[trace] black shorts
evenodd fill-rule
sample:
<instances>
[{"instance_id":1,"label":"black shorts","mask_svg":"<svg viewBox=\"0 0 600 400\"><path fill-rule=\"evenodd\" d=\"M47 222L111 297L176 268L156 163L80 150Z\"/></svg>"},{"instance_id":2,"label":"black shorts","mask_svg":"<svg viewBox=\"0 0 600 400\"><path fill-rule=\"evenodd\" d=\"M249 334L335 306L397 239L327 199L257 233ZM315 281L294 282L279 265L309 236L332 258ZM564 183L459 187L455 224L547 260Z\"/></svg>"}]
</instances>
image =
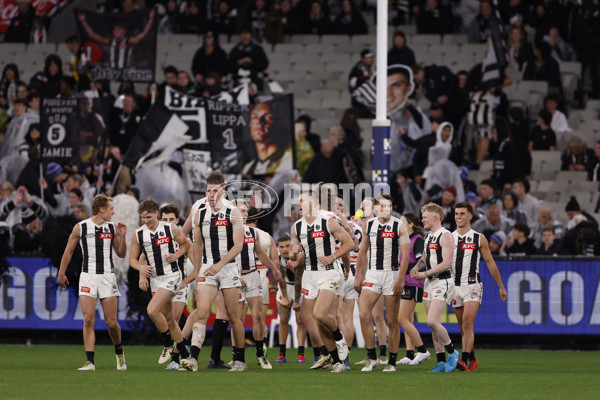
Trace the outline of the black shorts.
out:
<instances>
[{"instance_id":1,"label":"black shorts","mask_svg":"<svg viewBox=\"0 0 600 400\"><path fill-rule=\"evenodd\" d=\"M404 286L404 291L401 297L402 300L412 300L420 304L423 300L423 288L411 286Z\"/></svg>"}]
</instances>

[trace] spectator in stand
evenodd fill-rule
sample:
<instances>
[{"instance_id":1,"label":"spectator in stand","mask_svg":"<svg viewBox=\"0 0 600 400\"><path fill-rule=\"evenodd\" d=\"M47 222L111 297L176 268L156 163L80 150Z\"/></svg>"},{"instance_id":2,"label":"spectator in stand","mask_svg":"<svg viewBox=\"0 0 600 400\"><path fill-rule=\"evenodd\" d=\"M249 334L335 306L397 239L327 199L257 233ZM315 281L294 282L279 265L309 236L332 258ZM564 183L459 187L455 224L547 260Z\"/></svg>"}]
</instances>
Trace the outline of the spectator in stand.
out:
<instances>
[{"instance_id":1,"label":"spectator in stand","mask_svg":"<svg viewBox=\"0 0 600 400\"><path fill-rule=\"evenodd\" d=\"M35 16L32 21L32 26L29 43L32 44L37 44L46 43L48 34L46 29L44 17L42 16Z\"/></svg>"},{"instance_id":2,"label":"spectator in stand","mask_svg":"<svg viewBox=\"0 0 600 400\"><path fill-rule=\"evenodd\" d=\"M541 205L538 212L537 219L531 230L530 236L534 241L535 246L538 247L542 244L543 240L542 235L544 228L552 228L555 236L560 240L564 235L564 228L563 224L559 221L554 219L552 213L548 207L544 205Z\"/></svg>"},{"instance_id":3,"label":"spectator in stand","mask_svg":"<svg viewBox=\"0 0 600 400\"><path fill-rule=\"evenodd\" d=\"M530 229L527 224L523 223L516 223L513 228L512 232L513 242L511 246L506 250L509 255L514 256L519 256L532 255L536 254L537 250L532 239L529 238Z\"/></svg>"},{"instance_id":4,"label":"spectator in stand","mask_svg":"<svg viewBox=\"0 0 600 400\"><path fill-rule=\"evenodd\" d=\"M442 226L452 232L452 231L456 230L455 211L454 205L456 204L456 199L457 191L454 186L449 186L444 189L441 197L433 202L440 205L442 208L444 213L444 217L442 222Z\"/></svg>"},{"instance_id":5,"label":"spectator in stand","mask_svg":"<svg viewBox=\"0 0 600 400\"><path fill-rule=\"evenodd\" d=\"M166 5L158 3L155 6L158 17L158 25L157 29L159 35L168 35L173 34L177 32L176 25L177 27L177 21L179 17L179 11L176 0L167 0Z\"/></svg>"},{"instance_id":6,"label":"spectator in stand","mask_svg":"<svg viewBox=\"0 0 600 400\"><path fill-rule=\"evenodd\" d=\"M553 227L547 227L542 230L542 244L537 247L537 255L542 255L555 256L560 254L560 241L556 238Z\"/></svg>"},{"instance_id":7,"label":"spectator in stand","mask_svg":"<svg viewBox=\"0 0 600 400\"><path fill-rule=\"evenodd\" d=\"M179 70L177 77L177 90L183 93L193 96L199 96L198 89L196 85L191 81L190 76L187 71Z\"/></svg>"},{"instance_id":8,"label":"spectator in stand","mask_svg":"<svg viewBox=\"0 0 600 400\"><path fill-rule=\"evenodd\" d=\"M301 7L298 0L285 0L281 1L279 10L282 22L285 35L294 35L298 34L302 32L302 12Z\"/></svg>"},{"instance_id":9,"label":"spectator in stand","mask_svg":"<svg viewBox=\"0 0 600 400\"><path fill-rule=\"evenodd\" d=\"M336 184L345 183L346 180L343 165L342 154L335 149L333 142L329 139L323 139L321 142L321 148L319 153L315 155L306 172L303 179L303 182L308 183L317 183L321 181Z\"/></svg>"},{"instance_id":10,"label":"spectator in stand","mask_svg":"<svg viewBox=\"0 0 600 400\"><path fill-rule=\"evenodd\" d=\"M228 39L234 34L236 26L238 14L237 8L231 6L230 1L226 0L219 0L217 10L213 10L212 17L209 24L210 30L215 34L222 34L227 35Z\"/></svg>"},{"instance_id":11,"label":"spectator in stand","mask_svg":"<svg viewBox=\"0 0 600 400\"><path fill-rule=\"evenodd\" d=\"M552 114L547 109L541 109L538 114L537 123L532 129L530 136L529 147L529 152L539 150L548 151L552 151L556 150L556 134L551 128Z\"/></svg>"},{"instance_id":12,"label":"spectator in stand","mask_svg":"<svg viewBox=\"0 0 600 400\"><path fill-rule=\"evenodd\" d=\"M59 93L57 96L57 98L67 99L72 97L74 95L74 91L76 83L75 79L71 76L62 76L60 80Z\"/></svg>"},{"instance_id":13,"label":"spectator in stand","mask_svg":"<svg viewBox=\"0 0 600 400\"><path fill-rule=\"evenodd\" d=\"M533 49L534 58L527 65L522 76L524 80L531 80L546 81L549 86L548 90L552 93L562 93L562 84L560 72L559 62L551 56L551 47L545 41L537 41Z\"/></svg>"},{"instance_id":14,"label":"spectator in stand","mask_svg":"<svg viewBox=\"0 0 600 400\"><path fill-rule=\"evenodd\" d=\"M507 242L506 238L506 234L502 231L497 231L491 235L489 241L489 245L492 256L497 257L495 256L505 257L506 255L505 249Z\"/></svg>"},{"instance_id":15,"label":"spectator in stand","mask_svg":"<svg viewBox=\"0 0 600 400\"><path fill-rule=\"evenodd\" d=\"M581 210L580 206L575 196L571 196L571 197L565 208L565 211L569 220L565 228L568 232L576 226L579 223L583 220L587 220L594 225L595 229L598 229L598 224L594 217L586 211Z\"/></svg>"},{"instance_id":16,"label":"spectator in stand","mask_svg":"<svg viewBox=\"0 0 600 400\"><path fill-rule=\"evenodd\" d=\"M545 97L544 101L544 105L545 109L549 111L552 115L552 120L550 126L555 133L570 132L573 130L568 126L568 121L564 113L558 109L560 103L560 99L558 95L550 94Z\"/></svg>"},{"instance_id":17,"label":"spectator in stand","mask_svg":"<svg viewBox=\"0 0 600 400\"><path fill-rule=\"evenodd\" d=\"M209 31L204 35L203 44L195 53L192 64L192 72L198 85L204 85L206 77L212 72L216 72L222 77L226 77L228 71L227 64L227 55L215 38L214 33Z\"/></svg>"},{"instance_id":18,"label":"spectator in stand","mask_svg":"<svg viewBox=\"0 0 600 400\"><path fill-rule=\"evenodd\" d=\"M90 90L92 81L93 79L88 64L89 61L83 52L80 39L74 35L67 38L65 42L71 54L71 69L70 69L77 84L77 91L83 91Z\"/></svg>"},{"instance_id":19,"label":"spectator in stand","mask_svg":"<svg viewBox=\"0 0 600 400\"><path fill-rule=\"evenodd\" d=\"M569 140L566 148L562 156L561 170L566 171L588 171L592 170L595 157L594 150L588 148L585 142L579 136L572 136Z\"/></svg>"},{"instance_id":20,"label":"spectator in stand","mask_svg":"<svg viewBox=\"0 0 600 400\"><path fill-rule=\"evenodd\" d=\"M549 28L548 33L544 35L543 40L550 46L551 50L551 54L559 63L562 61L570 61L572 56L573 51L571 45L566 42L560 35L558 28L554 26Z\"/></svg>"},{"instance_id":21,"label":"spectator in stand","mask_svg":"<svg viewBox=\"0 0 600 400\"><path fill-rule=\"evenodd\" d=\"M573 255L597 255L598 246L598 223L590 214L580 208L579 204L573 195L565 208L569 221L566 227L566 231L562 243L566 252Z\"/></svg>"},{"instance_id":22,"label":"spectator in stand","mask_svg":"<svg viewBox=\"0 0 600 400\"><path fill-rule=\"evenodd\" d=\"M508 235L513 226L509 220L502 216L500 208L496 205L491 205L487 211L485 217L478 220L472 225L473 229L484 234L488 239L495 231L502 231Z\"/></svg>"},{"instance_id":23,"label":"spectator in stand","mask_svg":"<svg viewBox=\"0 0 600 400\"><path fill-rule=\"evenodd\" d=\"M413 11L416 11L416 18L417 34L438 34L442 35L453 32L454 17L450 8L449 2L445 2L441 4L438 0L425 0L425 1L422 7L417 6L413 7Z\"/></svg>"},{"instance_id":24,"label":"spectator in stand","mask_svg":"<svg viewBox=\"0 0 600 400\"><path fill-rule=\"evenodd\" d=\"M34 252L40 250L41 242L41 225L38 220L34 211L29 208L21 209L21 222L11 227L11 231L14 239L13 246L13 250L16 252Z\"/></svg>"},{"instance_id":25,"label":"spectator in stand","mask_svg":"<svg viewBox=\"0 0 600 400\"><path fill-rule=\"evenodd\" d=\"M111 111L110 138L111 145L118 148L120 156L124 156L126 153L132 140L136 133L142 118L137 113L137 104L134 96L130 94L124 96L123 101L122 108L113 107Z\"/></svg>"},{"instance_id":26,"label":"spectator in stand","mask_svg":"<svg viewBox=\"0 0 600 400\"><path fill-rule=\"evenodd\" d=\"M310 1L310 6L307 11L305 19L303 23L304 29L304 33L311 34L316 34L321 35L329 33L330 22L322 6L321 2L317 0Z\"/></svg>"},{"instance_id":27,"label":"spectator in stand","mask_svg":"<svg viewBox=\"0 0 600 400\"><path fill-rule=\"evenodd\" d=\"M517 146L511 131L507 128L505 123L495 125L492 131L492 147L496 150L494 155L492 176L498 187L503 188L510 185L516 178L524 176L522 164L522 160L517 157Z\"/></svg>"},{"instance_id":28,"label":"spectator in stand","mask_svg":"<svg viewBox=\"0 0 600 400\"><path fill-rule=\"evenodd\" d=\"M512 191L516 194L519 203L518 207L524 212L528 219L528 223L532 224L538 214L538 211L541 204L540 200L529 194L530 188L530 184L526 177L522 177L515 180L512 186Z\"/></svg>"},{"instance_id":29,"label":"spectator in stand","mask_svg":"<svg viewBox=\"0 0 600 400\"><path fill-rule=\"evenodd\" d=\"M25 142L28 147L36 147L41 152L41 125L38 123L32 123L29 127L28 133L25 138Z\"/></svg>"},{"instance_id":30,"label":"spectator in stand","mask_svg":"<svg viewBox=\"0 0 600 400\"><path fill-rule=\"evenodd\" d=\"M163 97L165 93L165 89L167 86L172 88L176 88L177 82L177 75L178 71L176 67L172 65L169 65L164 68L163 72L164 76L164 81L158 85L158 88L160 96Z\"/></svg>"},{"instance_id":31,"label":"spectator in stand","mask_svg":"<svg viewBox=\"0 0 600 400\"><path fill-rule=\"evenodd\" d=\"M479 191L480 197L479 204L480 202L479 208L486 212L494 204L499 210L502 206L502 202L496 195L497 187L494 181L490 179L484 179L480 184Z\"/></svg>"},{"instance_id":32,"label":"spectator in stand","mask_svg":"<svg viewBox=\"0 0 600 400\"><path fill-rule=\"evenodd\" d=\"M84 204L80 204L73 207L73 215L78 221L84 220L90 217L89 211L87 207Z\"/></svg>"},{"instance_id":33,"label":"spectator in stand","mask_svg":"<svg viewBox=\"0 0 600 400\"><path fill-rule=\"evenodd\" d=\"M456 190L455 198L458 203L464 201L464 193L462 183L458 169L454 163L447 159L447 150L443 147L436 147L429 148L429 166L431 167L428 173L424 174L426 179L424 188L425 192L422 198L422 202L425 203L432 199L439 199L442 195L444 188L451 186Z\"/></svg>"},{"instance_id":34,"label":"spectator in stand","mask_svg":"<svg viewBox=\"0 0 600 400\"><path fill-rule=\"evenodd\" d=\"M594 149L594 156L589 164L588 173L588 177L590 181L596 182L600 181L600 140L595 142Z\"/></svg>"},{"instance_id":35,"label":"spectator in stand","mask_svg":"<svg viewBox=\"0 0 600 400\"><path fill-rule=\"evenodd\" d=\"M341 12L334 20L331 29L331 33L336 34L357 35L368 34L368 28L364 18L352 0L342 0Z\"/></svg>"},{"instance_id":36,"label":"spectator in stand","mask_svg":"<svg viewBox=\"0 0 600 400\"><path fill-rule=\"evenodd\" d=\"M406 44L406 37L404 32L398 29L394 34L392 47L390 49L388 53L388 65L393 65L398 64L407 65L411 66L416 64L416 61L414 53Z\"/></svg>"},{"instance_id":37,"label":"spectator in stand","mask_svg":"<svg viewBox=\"0 0 600 400\"><path fill-rule=\"evenodd\" d=\"M41 97L55 97L59 93L60 85L60 81L62 77L62 60L57 54L51 54L46 57L45 62L44 70L38 73L33 77L31 78L29 86L32 89L36 89L40 93Z\"/></svg>"},{"instance_id":38,"label":"spectator in stand","mask_svg":"<svg viewBox=\"0 0 600 400\"><path fill-rule=\"evenodd\" d=\"M5 110L9 108L11 103L17 96L17 87L20 82L19 77L19 73L17 65L12 63L8 63L4 68L2 73L2 77L0 81L0 108Z\"/></svg>"},{"instance_id":39,"label":"spectator in stand","mask_svg":"<svg viewBox=\"0 0 600 400\"><path fill-rule=\"evenodd\" d=\"M71 209L72 213L76 206L82 204L84 200L84 198L83 194L79 188L73 188L69 190L68 195L68 199Z\"/></svg>"},{"instance_id":40,"label":"spectator in stand","mask_svg":"<svg viewBox=\"0 0 600 400\"><path fill-rule=\"evenodd\" d=\"M276 10L270 0L253 0L248 2L240 14L238 21L238 26L251 26L253 40L259 43L267 42L273 45L283 42L283 25L280 14Z\"/></svg>"},{"instance_id":41,"label":"spectator in stand","mask_svg":"<svg viewBox=\"0 0 600 400\"><path fill-rule=\"evenodd\" d=\"M203 34L207 29L206 6L204 2L194 0L188 3L188 9L186 13L179 16L177 23L179 33L188 34L197 34L195 35Z\"/></svg>"},{"instance_id":42,"label":"spectator in stand","mask_svg":"<svg viewBox=\"0 0 600 400\"><path fill-rule=\"evenodd\" d=\"M507 25L512 25L511 20L516 17L522 19L528 17L529 13L529 5L521 0L511 0L504 2L499 2L499 9L503 22Z\"/></svg>"},{"instance_id":43,"label":"spectator in stand","mask_svg":"<svg viewBox=\"0 0 600 400\"><path fill-rule=\"evenodd\" d=\"M469 27L468 34L468 39L469 43L486 43L488 38L490 35L490 23L492 16L493 9L491 0L481 0L480 5L480 12L471 23Z\"/></svg>"},{"instance_id":44,"label":"spectator in stand","mask_svg":"<svg viewBox=\"0 0 600 400\"><path fill-rule=\"evenodd\" d=\"M45 206L39 197L30 194L26 188L22 186L18 186L17 190L13 192L0 203L0 221L6 221L11 227L21 222L21 210L30 209L38 219L43 219L49 214Z\"/></svg>"},{"instance_id":45,"label":"spectator in stand","mask_svg":"<svg viewBox=\"0 0 600 400\"><path fill-rule=\"evenodd\" d=\"M509 56L509 62L514 63L518 66L518 70L522 72L523 65L532 61L533 57L533 50L531 46L526 40L522 29L517 27L511 27L509 38L507 45L507 49Z\"/></svg>"},{"instance_id":46,"label":"spectator in stand","mask_svg":"<svg viewBox=\"0 0 600 400\"><path fill-rule=\"evenodd\" d=\"M431 103L431 107L430 118L437 118L449 121L454 125L458 126L463 116L460 102L456 102L455 98L458 88L458 79L450 69L444 66L431 65L423 67L416 64L412 67L415 84L419 85L417 87L422 93Z\"/></svg>"},{"instance_id":47,"label":"spectator in stand","mask_svg":"<svg viewBox=\"0 0 600 400\"><path fill-rule=\"evenodd\" d=\"M516 194L512 192L507 192L509 193L504 194L503 203L503 208L502 215L504 216L512 222L512 224L519 222L528 223L528 219L526 214L518 207L519 203L518 198Z\"/></svg>"},{"instance_id":48,"label":"spectator in stand","mask_svg":"<svg viewBox=\"0 0 600 400\"><path fill-rule=\"evenodd\" d=\"M29 0L17 0L18 11L11 20L4 37L4 42L9 43L9 42L16 43L28 43L30 40L30 33L32 25L32 22L35 16L35 10L31 6Z\"/></svg>"},{"instance_id":49,"label":"spectator in stand","mask_svg":"<svg viewBox=\"0 0 600 400\"><path fill-rule=\"evenodd\" d=\"M363 49L360 54L360 60L354 66L350 72L348 80L348 88L351 95L359 87L366 81L371 79L375 72L375 54L369 49ZM356 101L353 96L352 101L352 105L358 118L368 118L372 116L371 112L363 105Z\"/></svg>"},{"instance_id":50,"label":"spectator in stand","mask_svg":"<svg viewBox=\"0 0 600 400\"><path fill-rule=\"evenodd\" d=\"M3 136L3 139L0 143L0 159L17 152L18 147L25 142L25 138L29 128L30 122L26 117L27 104L25 100L18 99L13 102L13 116L7 128L6 132Z\"/></svg>"},{"instance_id":51,"label":"spectator in stand","mask_svg":"<svg viewBox=\"0 0 600 400\"><path fill-rule=\"evenodd\" d=\"M451 128L443 127L438 120L433 119L431 123L432 132L415 141L405 136L401 137L404 143L416 149L413 159L412 168L412 176L416 184L422 186L423 182L422 181L426 172L429 173L428 169L429 159L429 150L431 147L438 146L444 147L448 149L450 154L451 149L445 143L444 138L451 141L451 139L447 139L446 136ZM451 131L449 135L454 135Z\"/></svg>"},{"instance_id":52,"label":"spectator in stand","mask_svg":"<svg viewBox=\"0 0 600 400\"><path fill-rule=\"evenodd\" d=\"M514 138L519 140L521 142L525 143L525 147L528 148L529 143L530 139L530 131L527 119L524 112L523 108L519 107L511 107L508 112L509 129L512 133Z\"/></svg>"},{"instance_id":53,"label":"spectator in stand","mask_svg":"<svg viewBox=\"0 0 600 400\"><path fill-rule=\"evenodd\" d=\"M303 177L308 169L311 163L315 156L315 153L311 145L306 138L307 134L305 123L297 122L295 124L295 151L296 167L301 177Z\"/></svg>"},{"instance_id":54,"label":"spectator in stand","mask_svg":"<svg viewBox=\"0 0 600 400\"><path fill-rule=\"evenodd\" d=\"M465 202L469 203L471 206L473 210L473 219L470 221L473 223L478 220L484 218L485 216L481 211L479 208L479 204L477 196L474 192L470 191L469 191L465 193Z\"/></svg>"},{"instance_id":55,"label":"spectator in stand","mask_svg":"<svg viewBox=\"0 0 600 400\"><path fill-rule=\"evenodd\" d=\"M591 98L600 98L600 9L598 4L591 1L573 0L571 6L573 8L571 14L572 16L570 25L571 29L571 36L578 61L581 63L581 77L585 76L588 68L590 72L592 87Z\"/></svg>"},{"instance_id":56,"label":"spectator in stand","mask_svg":"<svg viewBox=\"0 0 600 400\"><path fill-rule=\"evenodd\" d=\"M229 55L229 61L230 71L233 75L235 85L251 83L255 86L254 94L262 91L265 72L269 64L266 54L262 47L258 44L254 43L252 39L252 33L249 27L243 27L240 31L240 41L231 51Z\"/></svg>"},{"instance_id":57,"label":"spectator in stand","mask_svg":"<svg viewBox=\"0 0 600 400\"><path fill-rule=\"evenodd\" d=\"M356 174L353 180L359 179L357 183L361 183L365 181L363 172L364 160L364 156L362 150L363 139L360 134L361 128L358 123L356 114L352 108L347 108L344 112L340 124L341 128L344 130L343 139L341 145L341 149L347 155L351 165L348 165L347 168L354 170Z\"/></svg>"},{"instance_id":58,"label":"spectator in stand","mask_svg":"<svg viewBox=\"0 0 600 400\"><path fill-rule=\"evenodd\" d=\"M303 114L298 117L296 121L297 122L304 124L306 132L306 139L310 144L315 154L317 154L320 152L321 144L321 138L318 134L311 132L311 128L312 120L309 115Z\"/></svg>"}]
</instances>

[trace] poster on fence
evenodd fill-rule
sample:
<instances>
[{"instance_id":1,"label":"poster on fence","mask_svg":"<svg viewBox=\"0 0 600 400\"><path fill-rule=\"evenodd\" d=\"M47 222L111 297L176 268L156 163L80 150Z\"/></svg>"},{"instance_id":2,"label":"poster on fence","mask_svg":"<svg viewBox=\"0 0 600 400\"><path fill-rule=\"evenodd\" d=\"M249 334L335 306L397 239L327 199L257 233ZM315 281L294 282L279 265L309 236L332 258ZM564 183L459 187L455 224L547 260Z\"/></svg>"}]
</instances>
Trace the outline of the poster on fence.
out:
<instances>
[{"instance_id":1,"label":"poster on fence","mask_svg":"<svg viewBox=\"0 0 600 400\"><path fill-rule=\"evenodd\" d=\"M153 82L156 59L157 24L154 10L137 10L126 13L100 13L76 9L75 14L83 45L83 51L91 66L91 71L95 80L105 79L114 82L130 81L135 82Z\"/></svg>"}]
</instances>

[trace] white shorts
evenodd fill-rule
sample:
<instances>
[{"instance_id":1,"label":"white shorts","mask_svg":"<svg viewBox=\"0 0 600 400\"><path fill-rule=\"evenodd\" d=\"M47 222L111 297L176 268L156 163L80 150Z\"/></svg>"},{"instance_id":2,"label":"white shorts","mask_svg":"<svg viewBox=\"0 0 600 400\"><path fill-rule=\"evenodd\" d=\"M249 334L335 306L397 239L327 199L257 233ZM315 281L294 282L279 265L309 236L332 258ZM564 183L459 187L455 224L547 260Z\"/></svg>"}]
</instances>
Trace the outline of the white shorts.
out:
<instances>
[{"instance_id":1,"label":"white shorts","mask_svg":"<svg viewBox=\"0 0 600 400\"><path fill-rule=\"evenodd\" d=\"M329 290L335 294L342 283L343 279L340 275L339 271L335 268L327 271L305 271L302 277L302 295L308 299L316 299L320 290Z\"/></svg>"},{"instance_id":2,"label":"white shorts","mask_svg":"<svg viewBox=\"0 0 600 400\"><path fill-rule=\"evenodd\" d=\"M393 287L394 283L398 277L400 271L382 270L376 270L370 269L366 271L365 278L363 282L362 288L370 290L382 295L387 296L393 295Z\"/></svg>"},{"instance_id":3,"label":"white shorts","mask_svg":"<svg viewBox=\"0 0 600 400\"><path fill-rule=\"evenodd\" d=\"M345 299L357 299L358 297L358 292L354 289L355 277L354 277L351 272L348 277L347 281L344 281L341 286L342 287L341 294L342 298Z\"/></svg>"},{"instance_id":4,"label":"white shorts","mask_svg":"<svg viewBox=\"0 0 600 400\"><path fill-rule=\"evenodd\" d=\"M189 290L189 285L185 287L180 289L175 295L172 300L174 302L178 302L187 304L187 296L190 289Z\"/></svg>"},{"instance_id":5,"label":"white shorts","mask_svg":"<svg viewBox=\"0 0 600 400\"><path fill-rule=\"evenodd\" d=\"M247 287L242 287L240 291L240 302L245 301L247 298L263 296L264 287L262 286L260 274L255 270L255 271L246 274L242 274L241 277L244 281Z\"/></svg>"},{"instance_id":6,"label":"white shorts","mask_svg":"<svg viewBox=\"0 0 600 400\"><path fill-rule=\"evenodd\" d=\"M156 276L150 278L150 286L152 294L156 293L159 288L165 289L171 292L175 297L180 292L179 288L182 282L182 276L180 272L176 273L171 273L167 275Z\"/></svg>"},{"instance_id":7,"label":"white shorts","mask_svg":"<svg viewBox=\"0 0 600 400\"><path fill-rule=\"evenodd\" d=\"M224 289L241 287L240 272L238 265L235 263L231 263L224 266L216 275L210 276L204 276L204 272L210 267L204 265L197 279L198 285L209 285L216 286L220 289Z\"/></svg>"},{"instance_id":8,"label":"white shorts","mask_svg":"<svg viewBox=\"0 0 600 400\"><path fill-rule=\"evenodd\" d=\"M483 292L483 287L482 283L477 283L475 284L471 284L459 286L455 286L453 293L453 297L452 302L453 307L463 307L465 302L477 302L481 305Z\"/></svg>"},{"instance_id":9,"label":"white shorts","mask_svg":"<svg viewBox=\"0 0 600 400\"><path fill-rule=\"evenodd\" d=\"M194 269L194 265L193 264L188 257L186 257L184 265L185 276L187 277L191 275ZM196 281L192 281L188 286L188 290L192 292L196 290L197 286L197 282Z\"/></svg>"},{"instance_id":10,"label":"white shorts","mask_svg":"<svg viewBox=\"0 0 600 400\"><path fill-rule=\"evenodd\" d=\"M270 289L269 291L270 282L268 276L268 268L265 266L261 265L257 265L258 272L260 276L263 289L263 302L262 300L263 305L269 305L270 299Z\"/></svg>"},{"instance_id":11,"label":"white shorts","mask_svg":"<svg viewBox=\"0 0 600 400\"><path fill-rule=\"evenodd\" d=\"M450 304L451 302L454 289L454 282L452 278L444 279L434 279L430 280L426 278L425 280L423 298L424 301L440 300Z\"/></svg>"},{"instance_id":12,"label":"white shorts","mask_svg":"<svg viewBox=\"0 0 600 400\"><path fill-rule=\"evenodd\" d=\"M101 299L111 297L120 297L120 293L118 287L115 273L97 274L93 274L82 272L79 281L79 295L82 296L82 295Z\"/></svg>"},{"instance_id":13,"label":"white shorts","mask_svg":"<svg viewBox=\"0 0 600 400\"><path fill-rule=\"evenodd\" d=\"M286 283L287 296L290 300L293 303L295 296L295 284L293 283ZM283 298L283 294L280 288L279 287L276 296L276 298L277 302L281 302L282 298Z\"/></svg>"},{"instance_id":14,"label":"white shorts","mask_svg":"<svg viewBox=\"0 0 600 400\"><path fill-rule=\"evenodd\" d=\"M342 265L338 264L336 267L336 269L340 275L341 281L341 282L336 292L336 296L341 296L343 295L344 277L344 269Z\"/></svg>"}]
</instances>

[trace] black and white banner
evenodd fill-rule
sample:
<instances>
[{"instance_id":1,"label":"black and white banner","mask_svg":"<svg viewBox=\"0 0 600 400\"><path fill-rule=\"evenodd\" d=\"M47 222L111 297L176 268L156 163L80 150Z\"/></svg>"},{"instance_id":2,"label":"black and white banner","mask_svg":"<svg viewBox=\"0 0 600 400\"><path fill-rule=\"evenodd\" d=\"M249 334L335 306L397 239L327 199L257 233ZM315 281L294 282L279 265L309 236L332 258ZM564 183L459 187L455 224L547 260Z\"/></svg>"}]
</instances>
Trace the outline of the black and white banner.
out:
<instances>
[{"instance_id":1,"label":"black and white banner","mask_svg":"<svg viewBox=\"0 0 600 400\"><path fill-rule=\"evenodd\" d=\"M100 13L84 10L75 10L76 18L83 45L84 54L89 61L91 72L95 80L106 79L115 82L127 81L138 82L153 82L156 60L157 23L154 10L138 10L126 13Z\"/></svg>"},{"instance_id":2,"label":"black and white banner","mask_svg":"<svg viewBox=\"0 0 600 400\"><path fill-rule=\"evenodd\" d=\"M186 134L192 138L187 144L194 145L200 145L200 147L204 147L208 144L208 140L206 124L206 120L205 99L188 95L175 90L167 86L165 92L164 104L167 109L179 116L187 125L189 129Z\"/></svg>"},{"instance_id":3,"label":"black and white banner","mask_svg":"<svg viewBox=\"0 0 600 400\"><path fill-rule=\"evenodd\" d=\"M94 109L92 100L85 97L81 98L57 99L53 98L44 98L42 102L40 119L42 132L42 158L45 165L52 163L77 165L80 172L102 160L104 139L106 131L106 126L101 116Z\"/></svg>"}]
</instances>

